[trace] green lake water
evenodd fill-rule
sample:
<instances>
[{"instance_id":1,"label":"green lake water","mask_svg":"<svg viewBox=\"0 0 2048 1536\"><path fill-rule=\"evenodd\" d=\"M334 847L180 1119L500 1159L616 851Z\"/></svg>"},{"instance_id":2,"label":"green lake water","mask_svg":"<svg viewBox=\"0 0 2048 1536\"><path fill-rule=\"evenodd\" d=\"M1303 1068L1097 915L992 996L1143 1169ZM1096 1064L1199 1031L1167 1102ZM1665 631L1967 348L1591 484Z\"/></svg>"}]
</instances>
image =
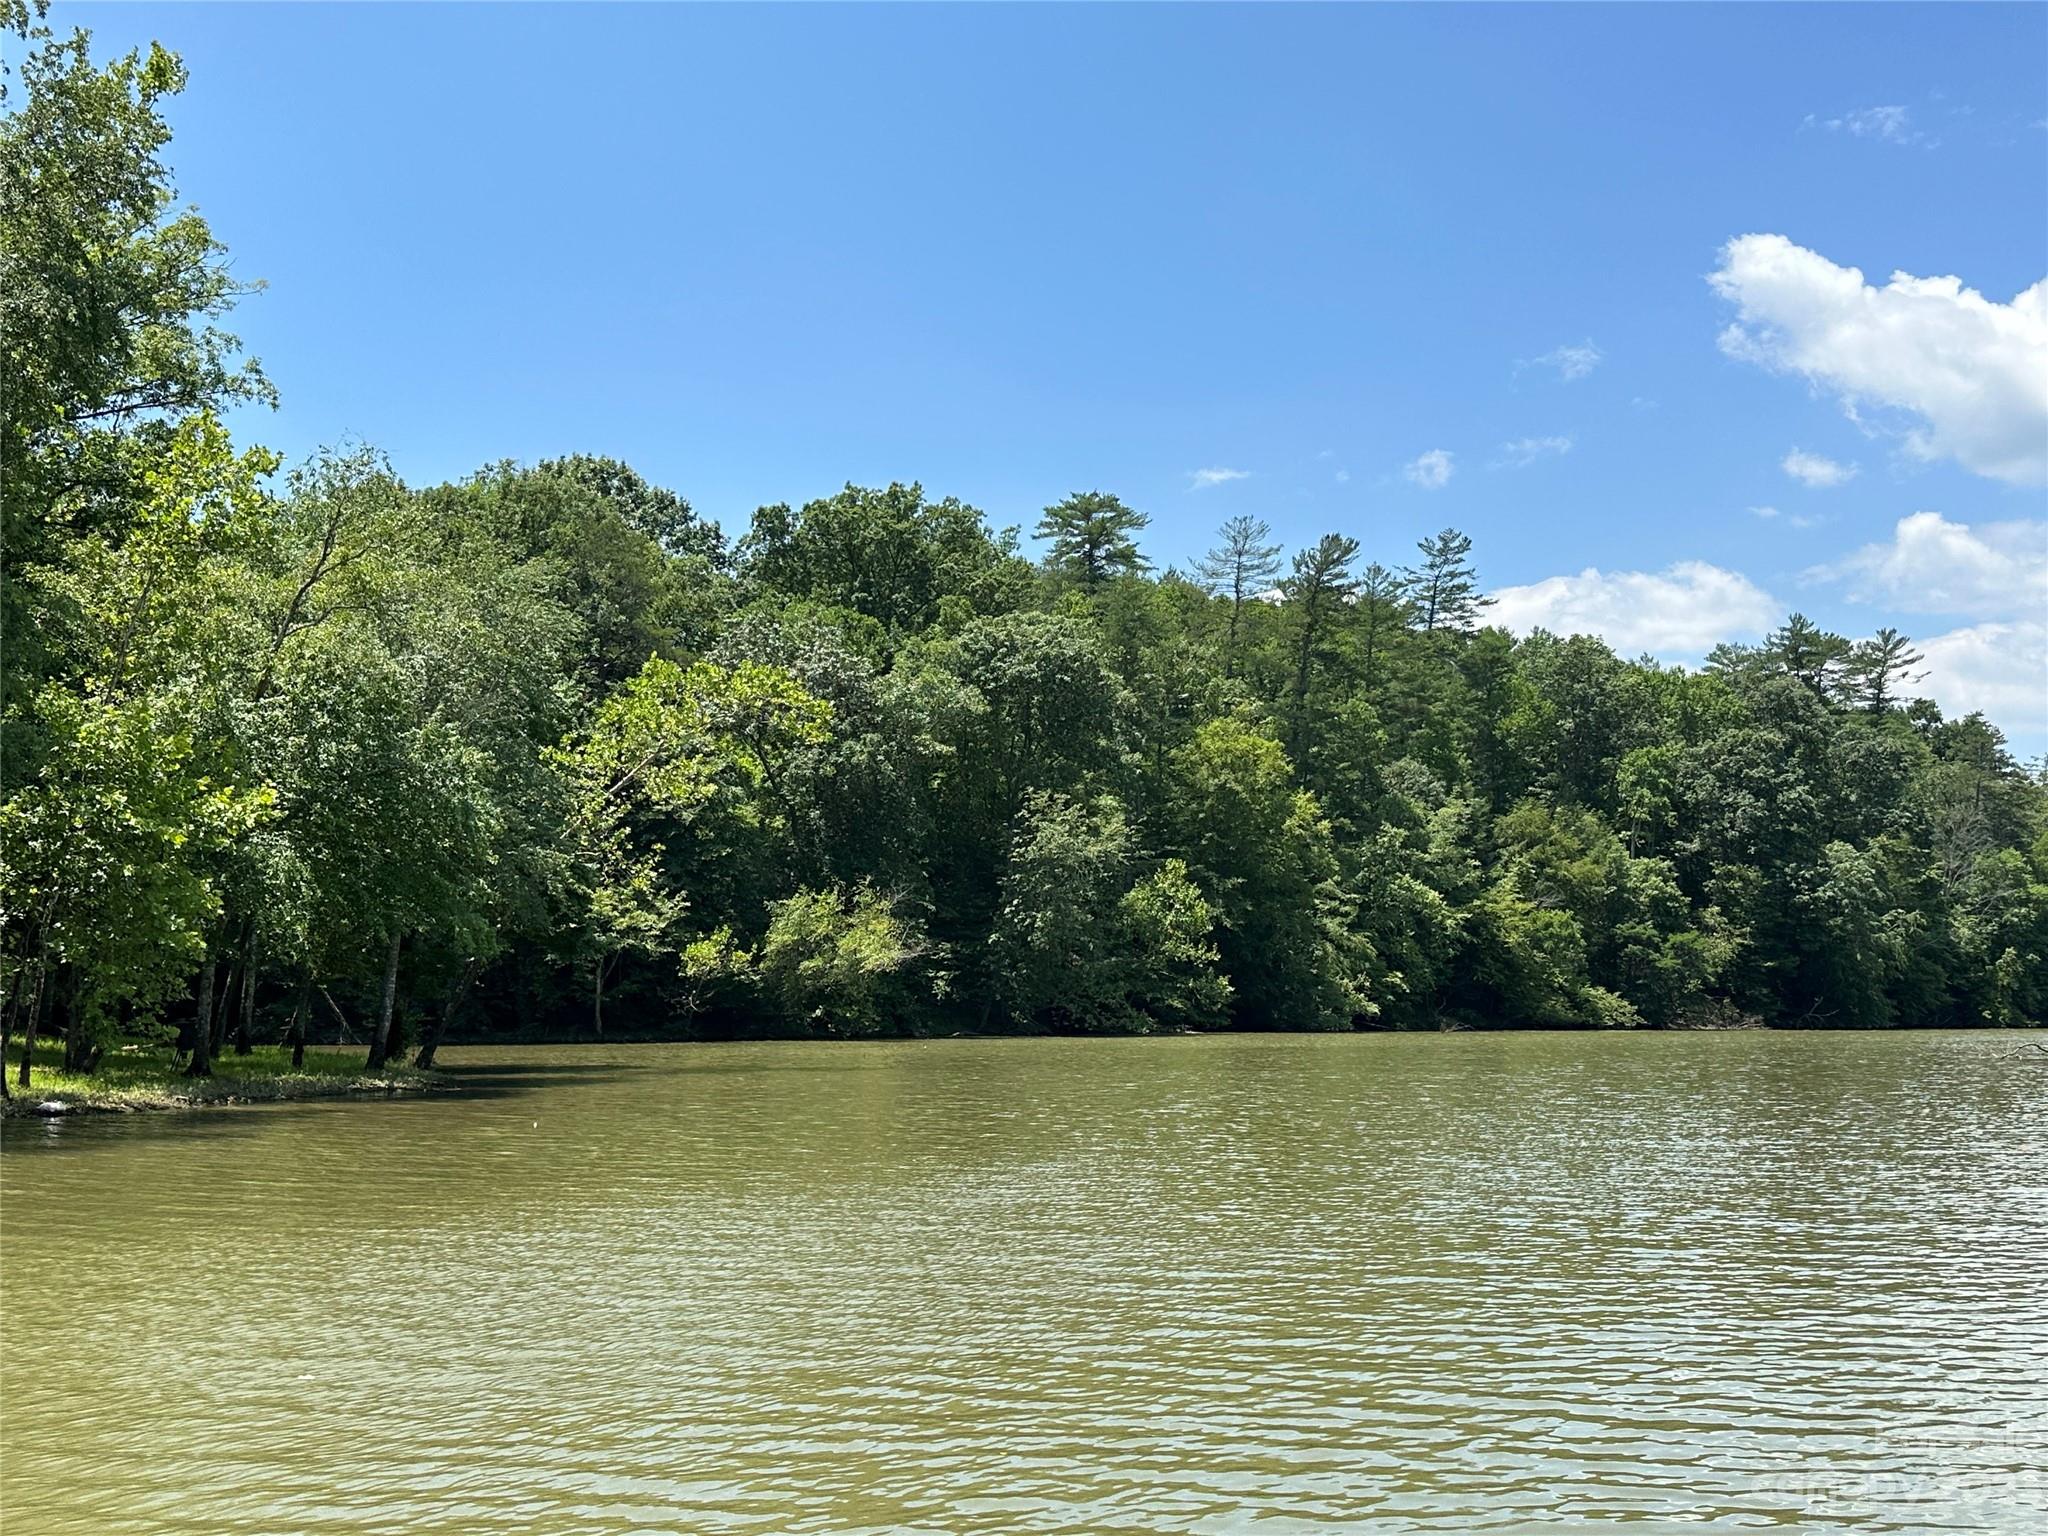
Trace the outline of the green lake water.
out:
<instances>
[{"instance_id":1,"label":"green lake water","mask_svg":"<svg viewBox=\"0 0 2048 1536\"><path fill-rule=\"evenodd\" d=\"M2008 1033L1951 1033L1259 1037L447 1050L464 1096L9 1124L0 1170L0 1529L6 1536L351 1533L1253 1532L1555 1530L2048 1531L2048 1060Z\"/></svg>"}]
</instances>

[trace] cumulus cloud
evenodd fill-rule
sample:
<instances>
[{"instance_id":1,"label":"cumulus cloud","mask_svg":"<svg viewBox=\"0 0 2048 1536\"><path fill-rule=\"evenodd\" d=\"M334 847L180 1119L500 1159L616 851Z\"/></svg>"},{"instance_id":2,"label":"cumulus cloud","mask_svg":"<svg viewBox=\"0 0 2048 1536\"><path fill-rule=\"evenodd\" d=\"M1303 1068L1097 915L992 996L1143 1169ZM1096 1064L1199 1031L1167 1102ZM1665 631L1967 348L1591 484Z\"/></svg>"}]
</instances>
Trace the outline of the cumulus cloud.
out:
<instances>
[{"instance_id":1,"label":"cumulus cloud","mask_svg":"<svg viewBox=\"0 0 2048 1536\"><path fill-rule=\"evenodd\" d=\"M1516 364L1516 373L1531 368L1545 367L1555 369L1561 381L1572 382L1582 379L1591 373L1603 359L1604 353L1590 338L1580 344L1563 344L1534 359L1519 359Z\"/></svg>"},{"instance_id":2,"label":"cumulus cloud","mask_svg":"<svg viewBox=\"0 0 2048 1536\"><path fill-rule=\"evenodd\" d=\"M1845 464L1822 455L1795 448L1787 452L1780 466L1788 476L1811 488L1832 488L1853 479L1860 471L1855 464Z\"/></svg>"},{"instance_id":3,"label":"cumulus cloud","mask_svg":"<svg viewBox=\"0 0 2048 1536\"><path fill-rule=\"evenodd\" d=\"M1657 572L1603 572L1591 566L1577 574L1499 590L1490 620L1523 635L1539 627L1557 634L1597 634L1624 656L1647 651L1669 659L1697 658L1722 641L1759 638L1784 611L1773 598L1742 575L1704 562L1687 560Z\"/></svg>"},{"instance_id":4,"label":"cumulus cloud","mask_svg":"<svg viewBox=\"0 0 2048 1536\"><path fill-rule=\"evenodd\" d=\"M1565 455L1574 446L1571 436L1554 435L1522 438L1503 443L1493 467L1522 468L1545 458Z\"/></svg>"},{"instance_id":5,"label":"cumulus cloud","mask_svg":"<svg viewBox=\"0 0 2048 1536\"><path fill-rule=\"evenodd\" d=\"M1882 603L1908 612L1949 613L1988 619L2048 614L2048 521L2021 521L1974 526L1949 520L1937 512L1923 511L1899 519L1889 540L1866 545L1841 561L1807 571L1807 579L1844 582L1851 600Z\"/></svg>"},{"instance_id":6,"label":"cumulus cloud","mask_svg":"<svg viewBox=\"0 0 2048 1536\"><path fill-rule=\"evenodd\" d=\"M1455 472L1454 455L1449 451L1439 448L1424 452L1405 466L1403 473L1407 479L1426 490L1437 490L1445 486Z\"/></svg>"},{"instance_id":7,"label":"cumulus cloud","mask_svg":"<svg viewBox=\"0 0 2048 1536\"><path fill-rule=\"evenodd\" d=\"M1914 691L1934 699L1950 718L1979 710L2010 735L2038 739L2048 732L2048 620L2026 619L2008 622L1984 622L1915 642L1923 654L1925 675Z\"/></svg>"},{"instance_id":8,"label":"cumulus cloud","mask_svg":"<svg viewBox=\"0 0 2048 1536\"><path fill-rule=\"evenodd\" d=\"M1238 469L1221 467L1209 467L1190 472L1191 489L1198 490L1229 482L1248 478L1250 472Z\"/></svg>"},{"instance_id":9,"label":"cumulus cloud","mask_svg":"<svg viewBox=\"0 0 2048 1536\"><path fill-rule=\"evenodd\" d=\"M2017 484L2048 483L2048 278L2005 303L1989 299L1952 276L1921 278L1897 271L1883 287L1868 284L1859 268L1840 266L1778 234L1749 234L1729 241L1709 282L1739 315L1720 335L1721 349L1731 357L1801 376L1839 396L1846 411L1860 422L1872 408L1899 415L1906 451L1923 460L1950 458L1979 475Z\"/></svg>"}]
</instances>

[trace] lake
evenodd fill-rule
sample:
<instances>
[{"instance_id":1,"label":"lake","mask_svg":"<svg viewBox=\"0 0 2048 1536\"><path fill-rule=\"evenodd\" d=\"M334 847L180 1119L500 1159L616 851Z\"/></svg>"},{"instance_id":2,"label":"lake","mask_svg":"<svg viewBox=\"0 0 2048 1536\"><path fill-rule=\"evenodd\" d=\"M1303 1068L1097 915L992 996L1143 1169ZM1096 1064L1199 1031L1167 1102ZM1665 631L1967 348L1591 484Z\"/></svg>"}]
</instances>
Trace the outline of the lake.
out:
<instances>
[{"instance_id":1,"label":"lake","mask_svg":"<svg viewBox=\"0 0 2048 1536\"><path fill-rule=\"evenodd\" d=\"M2036 1532L2048 1526L2048 1060L2008 1033L1500 1034L447 1049L465 1096L9 1124L0 1169L0 1520L8 1534L379 1532L1294 1532L1586 1528Z\"/></svg>"}]
</instances>

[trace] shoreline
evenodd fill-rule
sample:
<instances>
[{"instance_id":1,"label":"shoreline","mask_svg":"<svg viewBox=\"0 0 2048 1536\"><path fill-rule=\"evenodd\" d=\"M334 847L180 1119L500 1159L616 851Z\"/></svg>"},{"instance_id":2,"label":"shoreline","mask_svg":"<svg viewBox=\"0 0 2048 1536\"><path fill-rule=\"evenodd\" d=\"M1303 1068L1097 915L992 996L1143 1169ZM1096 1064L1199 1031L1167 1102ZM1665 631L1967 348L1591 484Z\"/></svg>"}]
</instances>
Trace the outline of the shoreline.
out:
<instances>
[{"instance_id":1,"label":"shoreline","mask_svg":"<svg viewBox=\"0 0 2048 1536\"><path fill-rule=\"evenodd\" d=\"M12 1081L13 1060L8 1063L10 1098L0 1102L0 1120L60 1119L76 1116L210 1109L317 1099L459 1092L459 1085L446 1073L391 1064L372 1074L333 1053L309 1052L308 1068L295 1071L263 1059L278 1049L261 1048L249 1058L227 1058L211 1078L189 1079L167 1056L144 1060L139 1052L120 1065L131 1069L107 1081L46 1068L39 1062L30 1086L24 1090Z\"/></svg>"},{"instance_id":2,"label":"shoreline","mask_svg":"<svg viewBox=\"0 0 2048 1536\"><path fill-rule=\"evenodd\" d=\"M188 1079L173 1062L145 1049L125 1051L126 1080L85 1079L39 1062L35 1080L26 1091L13 1084L14 1060L7 1062L10 1097L0 1103L0 1121L50 1120L83 1116L203 1110L324 1099L418 1096L462 1093L463 1085L449 1071L390 1064L375 1074L363 1071L338 1051L312 1048L306 1068L272 1067L265 1057L286 1054L280 1047L260 1047L248 1058L224 1058L211 1079ZM535 1038L443 1042L447 1049L582 1046L614 1049L679 1044L706 1046L775 1043L832 1043L863 1044L1036 1039L1123 1040L1253 1035L1539 1034L1674 1035L1732 1033L1826 1033L1867 1034L1937 1032L2029 1033L2044 1026L1901 1025L1877 1029L1773 1026L1747 1019L1740 1023L1639 1030L1454 1027L1436 1030L1286 1031L1176 1031L1141 1034L1012 1035L967 1033L927 1036L878 1036L832 1042L826 1037L804 1041L623 1036L607 1040Z\"/></svg>"}]
</instances>

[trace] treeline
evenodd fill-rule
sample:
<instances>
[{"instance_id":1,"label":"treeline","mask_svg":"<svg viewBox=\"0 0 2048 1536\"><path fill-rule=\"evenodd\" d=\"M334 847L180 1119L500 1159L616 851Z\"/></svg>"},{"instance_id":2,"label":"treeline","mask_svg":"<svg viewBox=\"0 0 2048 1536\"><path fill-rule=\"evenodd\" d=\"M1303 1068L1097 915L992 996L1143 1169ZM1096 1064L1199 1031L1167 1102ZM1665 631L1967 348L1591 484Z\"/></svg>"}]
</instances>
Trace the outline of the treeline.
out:
<instances>
[{"instance_id":1,"label":"treeline","mask_svg":"<svg viewBox=\"0 0 2048 1536\"><path fill-rule=\"evenodd\" d=\"M607 458L492 465L459 484L412 489L368 448L333 450L281 478L275 456L231 443L219 413L271 387L217 324L239 291L205 222L172 202L159 106L183 72L160 50L95 69L84 46L22 27L29 43L0 141L6 366L0 759L1 986L8 1035L60 1035L77 1070L122 1036L180 1040L200 1075L220 1049L353 1028L376 1063L457 1033L709 1035L1493 1026L2020 1024L2048 1003L2048 791L1979 715L1952 721L1912 693L1918 657L1896 633L1853 644L1795 616L1757 648L1725 647L1698 673L1619 658L1597 639L1489 629L1468 539L1446 529L1394 567L1339 533L1286 557L1256 520L1234 519L1194 569L1151 571L1139 511L1092 491L1045 510L1040 562L972 507L900 484L761 509L737 538Z\"/></svg>"}]
</instances>

